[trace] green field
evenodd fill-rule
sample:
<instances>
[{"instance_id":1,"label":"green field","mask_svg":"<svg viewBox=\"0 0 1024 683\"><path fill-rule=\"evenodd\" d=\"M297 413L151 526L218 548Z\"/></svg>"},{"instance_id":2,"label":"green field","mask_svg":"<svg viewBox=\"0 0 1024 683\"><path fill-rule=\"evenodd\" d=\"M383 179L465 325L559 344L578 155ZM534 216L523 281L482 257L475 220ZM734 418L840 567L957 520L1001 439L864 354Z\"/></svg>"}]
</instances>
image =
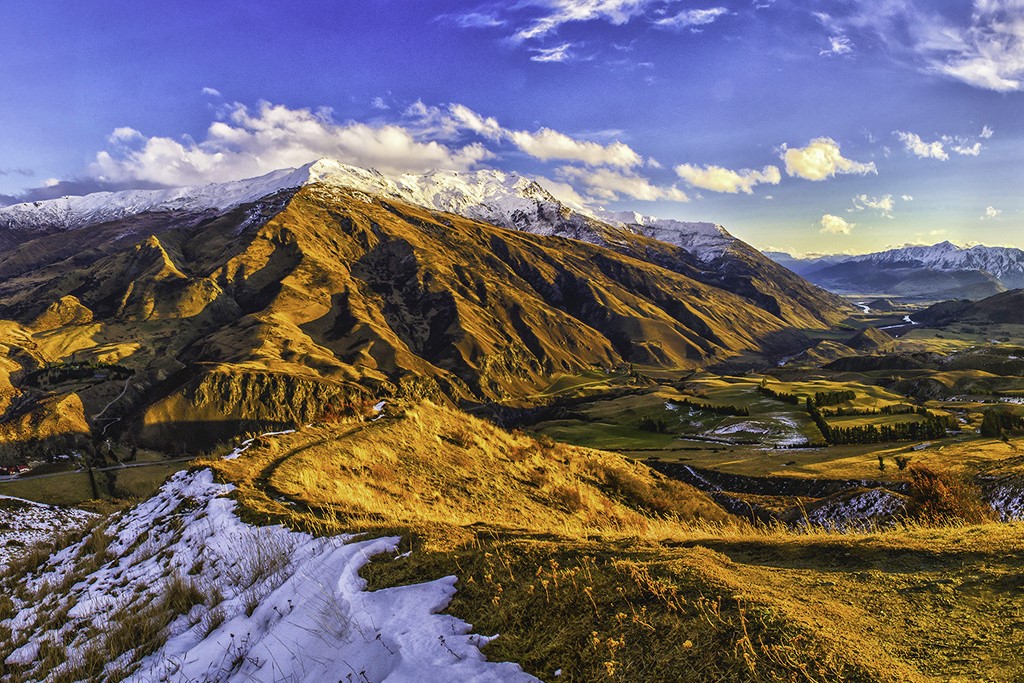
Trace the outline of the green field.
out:
<instances>
[{"instance_id":1,"label":"green field","mask_svg":"<svg viewBox=\"0 0 1024 683\"><path fill-rule=\"evenodd\" d=\"M55 505L78 506L95 498L86 472L69 472L0 482L0 495L13 496ZM150 465L120 468L108 471L116 474L116 489L118 498L128 500L145 498L153 494L168 476L189 466L187 461L161 462ZM110 496L104 488L104 473L98 471L95 475L102 499Z\"/></svg>"}]
</instances>

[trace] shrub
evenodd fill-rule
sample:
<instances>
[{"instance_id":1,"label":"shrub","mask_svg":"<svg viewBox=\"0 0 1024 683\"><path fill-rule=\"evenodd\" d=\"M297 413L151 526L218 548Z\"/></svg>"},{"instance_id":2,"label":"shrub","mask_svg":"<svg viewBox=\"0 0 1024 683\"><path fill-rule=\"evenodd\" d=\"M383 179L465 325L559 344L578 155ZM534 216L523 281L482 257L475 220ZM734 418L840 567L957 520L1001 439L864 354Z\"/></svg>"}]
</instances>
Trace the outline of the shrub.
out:
<instances>
[{"instance_id":1,"label":"shrub","mask_svg":"<svg viewBox=\"0 0 1024 683\"><path fill-rule=\"evenodd\" d=\"M907 508L907 515L914 520L928 524L965 523L971 524L994 520L995 516L992 510L983 500L979 490L968 481L946 472L942 472L919 465L909 468L910 481L908 494L911 500Z\"/></svg>"}]
</instances>

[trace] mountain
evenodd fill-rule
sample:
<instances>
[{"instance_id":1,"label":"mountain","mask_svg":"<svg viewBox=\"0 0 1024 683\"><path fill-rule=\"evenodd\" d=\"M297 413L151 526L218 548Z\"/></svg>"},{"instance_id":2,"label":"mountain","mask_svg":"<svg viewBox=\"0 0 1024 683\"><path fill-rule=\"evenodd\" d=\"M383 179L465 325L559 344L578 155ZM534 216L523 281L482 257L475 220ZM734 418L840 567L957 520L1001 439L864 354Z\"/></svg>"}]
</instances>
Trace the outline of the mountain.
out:
<instances>
[{"instance_id":1,"label":"mountain","mask_svg":"<svg viewBox=\"0 0 1024 683\"><path fill-rule=\"evenodd\" d=\"M837 256L797 259L781 252L766 252L768 256L805 277L812 282L832 291L845 294L884 294L909 298L936 299L959 298L980 299L1014 288L1024 287L1024 250L1007 247L989 247L980 245L964 248L946 241L930 246L910 246L857 256Z\"/></svg>"},{"instance_id":2,"label":"mountain","mask_svg":"<svg viewBox=\"0 0 1024 683\"><path fill-rule=\"evenodd\" d=\"M92 195L0 209L6 247L0 250L0 324L6 330L0 352L0 441L66 445L90 432L188 451L257 425L288 426L350 411L370 399L394 394L440 396L463 403L532 396L557 374L616 367L693 368L750 353L781 355L807 344L795 327L824 327L846 316L845 303L801 280L718 228L637 218L615 225L561 204L531 180L491 171L387 178L376 172L322 161L254 179L195 188ZM644 231L690 245L693 251L649 237ZM54 401L61 407L60 420L52 419Z\"/></svg>"},{"instance_id":3,"label":"mountain","mask_svg":"<svg viewBox=\"0 0 1024 683\"><path fill-rule=\"evenodd\" d=\"M940 326L955 322L973 323L1024 324L1024 289L1015 289L976 301L966 300L953 300L937 303L924 310L914 314L915 319L924 324Z\"/></svg>"}]
</instances>

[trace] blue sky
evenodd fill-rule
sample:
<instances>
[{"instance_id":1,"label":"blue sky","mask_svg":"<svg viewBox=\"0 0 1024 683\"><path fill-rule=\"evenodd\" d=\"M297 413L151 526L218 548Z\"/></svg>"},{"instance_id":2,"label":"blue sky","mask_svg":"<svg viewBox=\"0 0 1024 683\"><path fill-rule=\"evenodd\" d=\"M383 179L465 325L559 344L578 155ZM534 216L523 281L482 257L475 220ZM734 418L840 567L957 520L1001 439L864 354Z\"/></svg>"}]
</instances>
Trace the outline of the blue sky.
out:
<instances>
[{"instance_id":1,"label":"blue sky","mask_svg":"<svg viewBox=\"0 0 1024 683\"><path fill-rule=\"evenodd\" d=\"M915 0L738 0L730 2L679 0L521 0L517 3L366 0L362 2L246 1L151 3L5 0L2 11L9 29L0 51L0 190L6 202L102 189L195 183L249 176L325 156L389 171L498 168L541 178L558 194L595 204L672 218L717 221L756 246L807 252L865 252L893 245L950 241L1024 246L1024 2L1018 0L931 1Z\"/></svg>"}]
</instances>

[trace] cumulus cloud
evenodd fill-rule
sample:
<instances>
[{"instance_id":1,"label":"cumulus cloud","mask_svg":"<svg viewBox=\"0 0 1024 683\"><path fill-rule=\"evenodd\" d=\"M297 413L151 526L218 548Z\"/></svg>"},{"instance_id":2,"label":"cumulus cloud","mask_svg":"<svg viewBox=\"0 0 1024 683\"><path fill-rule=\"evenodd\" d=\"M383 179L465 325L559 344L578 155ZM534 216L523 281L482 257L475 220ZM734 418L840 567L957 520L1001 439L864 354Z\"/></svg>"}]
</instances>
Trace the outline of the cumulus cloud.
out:
<instances>
[{"instance_id":1,"label":"cumulus cloud","mask_svg":"<svg viewBox=\"0 0 1024 683\"><path fill-rule=\"evenodd\" d=\"M979 218L982 220L989 220L998 219L1002 212L1003 211L990 205L985 208L983 215Z\"/></svg>"},{"instance_id":2,"label":"cumulus cloud","mask_svg":"<svg viewBox=\"0 0 1024 683\"><path fill-rule=\"evenodd\" d=\"M954 144L951 148L953 151L961 155L970 156L979 156L981 151L982 146L980 142L976 142L972 144Z\"/></svg>"},{"instance_id":3,"label":"cumulus cloud","mask_svg":"<svg viewBox=\"0 0 1024 683\"><path fill-rule=\"evenodd\" d=\"M508 136L517 147L531 156L544 161L555 159L579 161L591 165L607 165L622 168L627 168L640 165L644 159L627 145L618 141L605 145L591 141L582 141L548 128L542 128L534 132L520 131L511 131Z\"/></svg>"},{"instance_id":4,"label":"cumulus cloud","mask_svg":"<svg viewBox=\"0 0 1024 683\"><path fill-rule=\"evenodd\" d=\"M848 222L841 217L829 214L824 214L819 221L820 228L819 232L825 234L838 234L849 235L857 224Z\"/></svg>"},{"instance_id":5,"label":"cumulus cloud","mask_svg":"<svg viewBox=\"0 0 1024 683\"><path fill-rule=\"evenodd\" d=\"M224 120L210 124L204 140L197 142L156 136L148 138L131 128L117 128L110 137L114 149L100 152L90 167L90 176L102 182L115 184L136 181L165 185L182 185L251 177L279 168L299 166L320 157L332 157L354 165L374 167L390 172L424 171L435 168L467 170L494 155L479 143L455 147L432 140L417 139L408 129L397 125L370 125L358 122L336 123L325 113L262 102L252 111L242 104L231 105Z\"/></svg>"},{"instance_id":6,"label":"cumulus cloud","mask_svg":"<svg viewBox=\"0 0 1024 683\"><path fill-rule=\"evenodd\" d=\"M517 130L505 128L494 117L485 117L462 104L451 104L445 109L418 104L406 111L421 124L442 134L453 135L461 131L470 131L494 142L508 141L526 154L542 161L558 160L579 162L593 166L605 165L620 168L629 168L642 165L644 161L643 157L623 142L615 141L605 144L589 140L582 140L549 128L541 128L535 131Z\"/></svg>"},{"instance_id":7,"label":"cumulus cloud","mask_svg":"<svg viewBox=\"0 0 1024 683\"><path fill-rule=\"evenodd\" d=\"M209 87L203 87L201 91L204 95L215 97L221 97L221 92L215 88Z\"/></svg>"},{"instance_id":8,"label":"cumulus cloud","mask_svg":"<svg viewBox=\"0 0 1024 683\"><path fill-rule=\"evenodd\" d=\"M942 141L925 142L918 134L902 131L895 131L895 135L903 142L906 150L911 153L920 158L932 158L940 160L949 160L949 155L945 150Z\"/></svg>"},{"instance_id":9,"label":"cumulus cloud","mask_svg":"<svg viewBox=\"0 0 1024 683\"><path fill-rule=\"evenodd\" d=\"M894 198L892 194L886 194L881 197L870 197L864 193L853 198L853 211L876 210L885 218L893 218Z\"/></svg>"},{"instance_id":10,"label":"cumulus cloud","mask_svg":"<svg viewBox=\"0 0 1024 683\"><path fill-rule=\"evenodd\" d=\"M731 193L743 192L751 195L754 185L761 184L778 185L781 180L781 174L779 169L772 165L766 166L760 171L745 169L735 171L718 166L711 165L700 167L689 164L682 164L675 167L677 175L692 186L716 192Z\"/></svg>"},{"instance_id":11,"label":"cumulus cloud","mask_svg":"<svg viewBox=\"0 0 1024 683\"><path fill-rule=\"evenodd\" d=\"M387 103L382 97L378 96L371 99L371 106L375 109L382 111L390 110L390 107Z\"/></svg>"},{"instance_id":12,"label":"cumulus cloud","mask_svg":"<svg viewBox=\"0 0 1024 683\"><path fill-rule=\"evenodd\" d=\"M570 181L574 181L584 186L589 195L600 200L611 201L621 198L631 198L645 201L668 200L682 202L689 202L689 197L675 186L664 187L655 185L649 180L630 171L620 171L608 168L589 169L574 167L563 167L557 170L559 176Z\"/></svg>"},{"instance_id":13,"label":"cumulus cloud","mask_svg":"<svg viewBox=\"0 0 1024 683\"><path fill-rule=\"evenodd\" d=\"M665 28L678 29L705 26L713 23L722 16L730 14L729 10L723 7L714 7L703 9L693 9L685 10L673 16L657 20L653 23L657 26Z\"/></svg>"},{"instance_id":14,"label":"cumulus cloud","mask_svg":"<svg viewBox=\"0 0 1024 683\"><path fill-rule=\"evenodd\" d=\"M943 135L937 140L928 143L920 136L914 133L905 131L894 131L895 135L903 142L906 150L920 158L931 158L945 161L949 159L949 151L964 156L979 156L982 150L982 144L978 139L971 137ZM978 137L987 140L993 134L991 129L986 126Z\"/></svg>"},{"instance_id":15,"label":"cumulus cloud","mask_svg":"<svg viewBox=\"0 0 1024 683\"><path fill-rule=\"evenodd\" d=\"M842 156L839 144L831 138L821 137L813 140L804 148L789 148L783 144L781 158L784 160L787 174L814 181L821 181L839 174L859 174L878 173L874 162L863 163L851 160Z\"/></svg>"}]
</instances>

